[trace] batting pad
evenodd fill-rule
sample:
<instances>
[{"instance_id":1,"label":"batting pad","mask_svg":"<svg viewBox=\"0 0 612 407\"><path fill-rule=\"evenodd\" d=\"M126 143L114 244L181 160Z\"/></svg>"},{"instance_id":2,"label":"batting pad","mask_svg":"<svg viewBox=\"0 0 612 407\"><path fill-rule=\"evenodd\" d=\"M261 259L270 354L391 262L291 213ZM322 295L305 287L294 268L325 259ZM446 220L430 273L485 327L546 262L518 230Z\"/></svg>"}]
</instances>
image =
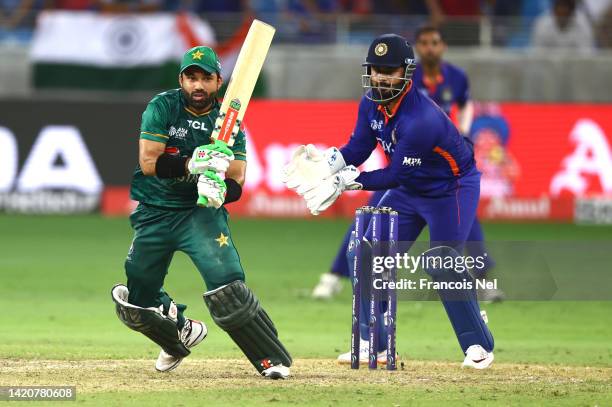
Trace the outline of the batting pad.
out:
<instances>
[{"instance_id":1,"label":"batting pad","mask_svg":"<svg viewBox=\"0 0 612 407\"><path fill-rule=\"evenodd\" d=\"M140 332L157 344L167 353L178 358L184 358L191 353L180 340L176 322L164 315L160 309L153 307L145 308L134 305L127 302L129 291L125 285L121 284L117 284L112 288L111 293L112 298L115 303L117 316L123 323L131 329Z\"/></svg>"},{"instance_id":2,"label":"batting pad","mask_svg":"<svg viewBox=\"0 0 612 407\"><path fill-rule=\"evenodd\" d=\"M289 367L292 363L291 357L278 338L277 330L267 314L261 307L259 302L252 291L242 281L238 280L209 292L203 295L204 300L216 324L230 335L233 340L240 348L251 363L261 373L267 368L280 364Z\"/></svg>"}]
</instances>

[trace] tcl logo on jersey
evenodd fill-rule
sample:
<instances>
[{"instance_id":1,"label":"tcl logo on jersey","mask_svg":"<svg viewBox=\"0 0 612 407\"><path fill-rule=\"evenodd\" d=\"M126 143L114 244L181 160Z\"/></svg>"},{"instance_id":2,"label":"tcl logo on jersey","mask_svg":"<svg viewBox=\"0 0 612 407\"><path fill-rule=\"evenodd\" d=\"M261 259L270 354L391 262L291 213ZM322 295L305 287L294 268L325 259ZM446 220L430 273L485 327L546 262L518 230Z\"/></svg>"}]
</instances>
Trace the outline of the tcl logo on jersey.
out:
<instances>
[{"instance_id":1,"label":"tcl logo on jersey","mask_svg":"<svg viewBox=\"0 0 612 407\"><path fill-rule=\"evenodd\" d=\"M419 158L407 157L403 157L402 165L407 166L412 166L410 167L416 166L420 166L421 164L421 159Z\"/></svg>"},{"instance_id":2,"label":"tcl logo on jersey","mask_svg":"<svg viewBox=\"0 0 612 407\"><path fill-rule=\"evenodd\" d=\"M205 131L209 129L205 126L205 123L193 120L187 120L189 127L190 127L197 130L203 130Z\"/></svg>"},{"instance_id":3,"label":"tcl logo on jersey","mask_svg":"<svg viewBox=\"0 0 612 407\"><path fill-rule=\"evenodd\" d=\"M378 120L372 120L370 124L372 130L378 130L378 131L382 130L383 126L383 122L382 120L376 121Z\"/></svg>"}]
</instances>

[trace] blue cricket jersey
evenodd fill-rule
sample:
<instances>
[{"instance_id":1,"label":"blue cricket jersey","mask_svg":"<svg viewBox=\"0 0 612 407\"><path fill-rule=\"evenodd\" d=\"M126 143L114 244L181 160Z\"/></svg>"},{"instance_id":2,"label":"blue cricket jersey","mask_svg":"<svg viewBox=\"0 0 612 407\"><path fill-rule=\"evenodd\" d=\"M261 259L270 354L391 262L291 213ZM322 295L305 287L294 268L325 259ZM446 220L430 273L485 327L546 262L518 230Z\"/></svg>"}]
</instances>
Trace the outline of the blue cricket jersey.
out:
<instances>
[{"instance_id":1,"label":"blue cricket jersey","mask_svg":"<svg viewBox=\"0 0 612 407\"><path fill-rule=\"evenodd\" d=\"M464 106L470 98L469 89L469 82L467 76L463 70L447 62L442 62L440 69L440 73L436 79L432 80L425 78L422 67L419 63L413 73L412 79L418 90L432 99L446 114L450 116L451 108L455 103L460 107Z\"/></svg>"},{"instance_id":2,"label":"blue cricket jersey","mask_svg":"<svg viewBox=\"0 0 612 407\"><path fill-rule=\"evenodd\" d=\"M379 142L390 162L386 168L360 174L356 181L361 183L364 190L379 190L403 187L409 192L419 195L435 197L446 195L455 191L461 178L479 174L475 164L471 142L461 135L445 113L430 99L423 96L414 86L402 95L393 112L388 112L381 106L371 101L364 96L360 102L358 116L354 131L348 143L340 149L347 165L360 165L368 158Z\"/></svg>"}]
</instances>

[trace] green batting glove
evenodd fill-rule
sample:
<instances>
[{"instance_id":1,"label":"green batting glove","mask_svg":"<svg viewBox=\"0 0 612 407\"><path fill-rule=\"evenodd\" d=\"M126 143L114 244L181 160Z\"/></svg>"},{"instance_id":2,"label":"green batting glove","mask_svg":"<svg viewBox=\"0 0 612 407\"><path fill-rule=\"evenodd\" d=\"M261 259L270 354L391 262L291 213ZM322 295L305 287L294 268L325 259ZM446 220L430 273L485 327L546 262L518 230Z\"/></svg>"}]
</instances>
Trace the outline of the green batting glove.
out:
<instances>
[{"instance_id":1,"label":"green batting glove","mask_svg":"<svg viewBox=\"0 0 612 407\"><path fill-rule=\"evenodd\" d=\"M200 175L198 182L198 198L197 205L203 207L209 207L220 208L226 198L227 187L223 179L215 172L211 170L207 170L204 174Z\"/></svg>"},{"instance_id":2,"label":"green batting glove","mask_svg":"<svg viewBox=\"0 0 612 407\"><path fill-rule=\"evenodd\" d=\"M202 174L208 170L212 170L216 172L223 173L226 171L234 157L232 150L228 147L226 143L215 139L211 144L200 146L195 148L188 166L189 172L192 174Z\"/></svg>"}]
</instances>

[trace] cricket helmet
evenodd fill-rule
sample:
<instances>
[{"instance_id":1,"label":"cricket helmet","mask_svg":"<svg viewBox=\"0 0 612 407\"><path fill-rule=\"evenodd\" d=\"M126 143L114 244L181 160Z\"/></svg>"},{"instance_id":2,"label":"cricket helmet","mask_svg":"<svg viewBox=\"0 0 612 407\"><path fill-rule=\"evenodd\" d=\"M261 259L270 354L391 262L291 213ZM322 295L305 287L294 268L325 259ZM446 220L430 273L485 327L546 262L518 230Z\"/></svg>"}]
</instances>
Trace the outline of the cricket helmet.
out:
<instances>
[{"instance_id":1,"label":"cricket helmet","mask_svg":"<svg viewBox=\"0 0 612 407\"><path fill-rule=\"evenodd\" d=\"M365 67L365 73L362 77L362 86L364 89L366 97L378 103L385 103L399 96L404 90L411 79L413 72L416 67L415 57L411 46L405 38L396 34L383 34L373 40L368 50L367 56L364 63L361 65ZM401 78L401 87L382 86L378 85L374 86L371 81L371 66L380 67L405 67L403 78Z\"/></svg>"}]
</instances>

